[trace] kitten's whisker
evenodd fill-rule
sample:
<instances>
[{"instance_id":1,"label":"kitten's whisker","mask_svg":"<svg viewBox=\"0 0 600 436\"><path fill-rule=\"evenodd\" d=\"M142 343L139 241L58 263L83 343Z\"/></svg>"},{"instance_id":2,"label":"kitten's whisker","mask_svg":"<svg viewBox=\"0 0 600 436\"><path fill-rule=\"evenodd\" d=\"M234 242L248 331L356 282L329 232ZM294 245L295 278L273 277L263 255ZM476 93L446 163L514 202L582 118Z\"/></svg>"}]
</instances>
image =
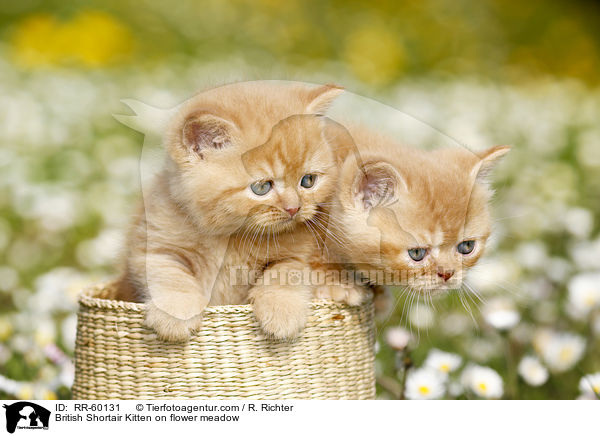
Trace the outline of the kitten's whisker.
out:
<instances>
[{"instance_id":1,"label":"kitten's whisker","mask_svg":"<svg viewBox=\"0 0 600 436\"><path fill-rule=\"evenodd\" d=\"M263 227L259 238L259 247L258 254L259 255L255 256L255 260L254 269L256 269L256 265L258 261L264 259L265 258L261 256L262 252L262 248L264 240L264 235L267 230L265 227ZM268 239L267 242L268 244Z\"/></svg>"},{"instance_id":2,"label":"kitten's whisker","mask_svg":"<svg viewBox=\"0 0 600 436\"><path fill-rule=\"evenodd\" d=\"M267 249L266 253L265 262L269 262L269 255L270 239L271 227L267 228L267 233L266 237L267 245Z\"/></svg>"},{"instance_id":3,"label":"kitten's whisker","mask_svg":"<svg viewBox=\"0 0 600 436\"><path fill-rule=\"evenodd\" d=\"M320 221L325 227L329 227L330 226L335 229L339 231L342 231L343 229L341 225L341 221L336 221L338 220L334 217L319 211L317 211L314 216L315 219Z\"/></svg>"},{"instance_id":4,"label":"kitten's whisker","mask_svg":"<svg viewBox=\"0 0 600 436\"><path fill-rule=\"evenodd\" d=\"M434 297L432 293L431 292L427 292L427 294L429 301L429 305L433 308L434 312L437 312L437 309L434 303Z\"/></svg>"},{"instance_id":5,"label":"kitten's whisker","mask_svg":"<svg viewBox=\"0 0 600 436\"><path fill-rule=\"evenodd\" d=\"M468 300L472 302L475 307L475 308L479 308L479 305L478 305L476 300L473 297L471 293L465 290L465 295L467 299Z\"/></svg>"},{"instance_id":6,"label":"kitten's whisker","mask_svg":"<svg viewBox=\"0 0 600 436\"><path fill-rule=\"evenodd\" d=\"M320 249L319 241L317 240L313 229L311 225L307 220L306 222L306 226L317 245L317 248Z\"/></svg>"},{"instance_id":7,"label":"kitten's whisker","mask_svg":"<svg viewBox=\"0 0 600 436\"><path fill-rule=\"evenodd\" d=\"M256 244L258 235L258 231L260 227L257 223L254 229L253 228L252 237L250 241L250 253L254 258L255 256Z\"/></svg>"},{"instance_id":8,"label":"kitten's whisker","mask_svg":"<svg viewBox=\"0 0 600 436\"><path fill-rule=\"evenodd\" d=\"M250 236L254 231L257 225L256 223L251 223L251 225L247 227L244 231L242 236L242 240L240 245L242 245L243 252L247 252L247 245L249 241Z\"/></svg>"},{"instance_id":9,"label":"kitten's whisker","mask_svg":"<svg viewBox=\"0 0 600 436\"><path fill-rule=\"evenodd\" d=\"M319 242L319 241L317 238L314 230L310 223L307 220L306 222L307 228L309 231L314 240L317 245L317 249L320 250L321 248Z\"/></svg>"},{"instance_id":10,"label":"kitten's whisker","mask_svg":"<svg viewBox=\"0 0 600 436\"><path fill-rule=\"evenodd\" d=\"M315 217L324 222L322 223L328 227L330 226L336 230L341 231L343 231L344 227L342 222L332 218L333 217L324 217L320 215L316 214Z\"/></svg>"},{"instance_id":11,"label":"kitten's whisker","mask_svg":"<svg viewBox=\"0 0 600 436\"><path fill-rule=\"evenodd\" d=\"M478 325L472 312L470 306L468 306L463 298L463 294L464 290L462 287L457 290L461 303L465 310L470 316L475 326L479 326Z\"/></svg>"},{"instance_id":12,"label":"kitten's whisker","mask_svg":"<svg viewBox=\"0 0 600 436\"><path fill-rule=\"evenodd\" d=\"M260 235L256 232L258 247L254 246L256 249L256 254L253 254L254 260L253 269L256 270L256 266L259 256L260 258L260 253L262 248L263 240L263 236L265 228L261 227Z\"/></svg>"},{"instance_id":13,"label":"kitten's whisker","mask_svg":"<svg viewBox=\"0 0 600 436\"><path fill-rule=\"evenodd\" d=\"M406 290L407 290L406 295L403 302L404 303L402 307L401 319L405 324L407 321L407 317L406 319L405 314L407 310L408 301L410 297L410 290L408 286L407 285Z\"/></svg>"},{"instance_id":14,"label":"kitten's whisker","mask_svg":"<svg viewBox=\"0 0 600 436\"><path fill-rule=\"evenodd\" d=\"M343 244L335 234L331 233L329 229L324 227L323 224L315 220L316 221L312 221L312 225L313 223L317 228L325 233L325 236L329 236L333 238L333 239L341 245ZM326 244L324 239L322 237L321 240L322 241L324 246L327 247L327 244ZM327 248L326 249L328 252Z\"/></svg>"},{"instance_id":15,"label":"kitten's whisker","mask_svg":"<svg viewBox=\"0 0 600 436\"><path fill-rule=\"evenodd\" d=\"M256 247L255 246L255 240L257 236L258 231L258 227L254 228L253 227L252 233L249 239L248 246L248 250L249 260L255 256L254 252L255 252Z\"/></svg>"},{"instance_id":16,"label":"kitten's whisker","mask_svg":"<svg viewBox=\"0 0 600 436\"><path fill-rule=\"evenodd\" d=\"M392 309L388 314L385 320L383 321L382 326L382 327L385 326L391 317L395 312L400 300L400 298L395 298L395 302L393 307Z\"/></svg>"},{"instance_id":17,"label":"kitten's whisker","mask_svg":"<svg viewBox=\"0 0 600 436\"><path fill-rule=\"evenodd\" d=\"M240 241L240 246L241 246L244 253L247 252L247 244L249 236L250 235L252 230L251 230L253 225L252 224L250 225L245 228Z\"/></svg>"},{"instance_id":18,"label":"kitten's whisker","mask_svg":"<svg viewBox=\"0 0 600 436\"><path fill-rule=\"evenodd\" d=\"M326 257L329 258L329 253L327 245L324 240L322 236L320 234L318 228L315 228L315 234L317 237L321 242L324 249L325 254L326 252ZM317 223L312 223L315 224Z\"/></svg>"},{"instance_id":19,"label":"kitten's whisker","mask_svg":"<svg viewBox=\"0 0 600 436\"><path fill-rule=\"evenodd\" d=\"M279 256L280 254L280 244L279 246L278 238L279 234L278 233L274 233L273 238L274 236L274 244L276 248L277 255Z\"/></svg>"},{"instance_id":20,"label":"kitten's whisker","mask_svg":"<svg viewBox=\"0 0 600 436\"><path fill-rule=\"evenodd\" d=\"M420 342L420 334L421 330L419 325L419 321L420 315L419 317L420 312L418 309L416 312L416 318L417 324L415 327L417 331L417 341ZM416 294L417 295L415 304L414 305L415 310L420 304L421 295L419 291L417 291Z\"/></svg>"},{"instance_id":21,"label":"kitten's whisker","mask_svg":"<svg viewBox=\"0 0 600 436\"><path fill-rule=\"evenodd\" d=\"M406 325L408 326L411 333L412 335L412 326L409 321L409 315L411 303L414 296L413 293L412 288L411 288L408 294L408 299L405 303L406 315L405 315L403 311L403 318Z\"/></svg>"},{"instance_id":22,"label":"kitten's whisker","mask_svg":"<svg viewBox=\"0 0 600 436\"><path fill-rule=\"evenodd\" d=\"M409 303L407 309L406 320L409 325L410 331L412 335L413 332L413 325L411 321L410 320L410 313L412 312L415 298L416 298L416 293L412 286L411 286L410 290L410 294Z\"/></svg>"},{"instance_id":23,"label":"kitten's whisker","mask_svg":"<svg viewBox=\"0 0 600 436\"><path fill-rule=\"evenodd\" d=\"M530 213L524 213L524 214L509 216L502 217L498 218L494 218L494 220L495 222L500 221L511 219L526 217L527 216L532 214Z\"/></svg>"},{"instance_id":24,"label":"kitten's whisker","mask_svg":"<svg viewBox=\"0 0 600 436\"><path fill-rule=\"evenodd\" d=\"M485 298L478 293L475 289L466 282L463 282L464 287L465 285L466 290L470 291L482 304L485 304L486 303Z\"/></svg>"},{"instance_id":25,"label":"kitten's whisker","mask_svg":"<svg viewBox=\"0 0 600 436\"><path fill-rule=\"evenodd\" d=\"M518 288L513 284L504 280L501 280L505 285L513 287L515 289L511 289L508 287L503 286L500 282L496 282L496 285L503 289L505 291L509 293L518 298L523 298L527 300L527 301L531 301L534 299L529 295L522 291L524 290Z\"/></svg>"},{"instance_id":26,"label":"kitten's whisker","mask_svg":"<svg viewBox=\"0 0 600 436\"><path fill-rule=\"evenodd\" d=\"M325 223L338 224L340 225L344 223L338 218L322 211L317 210L316 212L315 210L315 217L319 217L319 219L324 219Z\"/></svg>"}]
</instances>

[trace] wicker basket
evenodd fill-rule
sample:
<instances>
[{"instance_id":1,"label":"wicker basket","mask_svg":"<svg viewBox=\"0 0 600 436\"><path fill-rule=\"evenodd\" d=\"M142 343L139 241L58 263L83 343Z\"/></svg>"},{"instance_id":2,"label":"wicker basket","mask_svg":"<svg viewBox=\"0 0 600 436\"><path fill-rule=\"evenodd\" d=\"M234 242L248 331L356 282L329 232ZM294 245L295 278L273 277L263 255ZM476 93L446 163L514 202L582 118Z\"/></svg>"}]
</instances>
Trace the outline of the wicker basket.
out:
<instances>
[{"instance_id":1,"label":"wicker basket","mask_svg":"<svg viewBox=\"0 0 600 436\"><path fill-rule=\"evenodd\" d=\"M205 310L202 330L186 344L165 343L157 339L154 333L143 325L143 305L109 299L113 290L110 285L86 290L80 295L75 359L76 370L73 391L73 399L368 399L375 398L373 306L371 300L358 307L320 301L311 303L311 313L302 337L292 343L269 340L261 333L250 306L211 306Z\"/></svg>"}]
</instances>

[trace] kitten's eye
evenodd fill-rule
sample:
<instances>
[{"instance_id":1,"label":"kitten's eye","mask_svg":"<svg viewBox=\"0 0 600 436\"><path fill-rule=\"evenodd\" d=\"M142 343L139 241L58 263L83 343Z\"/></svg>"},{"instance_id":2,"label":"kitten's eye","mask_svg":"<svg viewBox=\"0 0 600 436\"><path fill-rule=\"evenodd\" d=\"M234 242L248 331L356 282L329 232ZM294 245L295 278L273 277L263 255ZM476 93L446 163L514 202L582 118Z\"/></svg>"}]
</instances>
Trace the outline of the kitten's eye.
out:
<instances>
[{"instance_id":1,"label":"kitten's eye","mask_svg":"<svg viewBox=\"0 0 600 436\"><path fill-rule=\"evenodd\" d=\"M250 185L251 190L257 195L261 196L266 194L271 190L272 186L272 182L270 181L264 181L262 182L255 182Z\"/></svg>"},{"instance_id":2,"label":"kitten's eye","mask_svg":"<svg viewBox=\"0 0 600 436\"><path fill-rule=\"evenodd\" d=\"M425 248L412 248L414 249L409 249L408 252L409 256L415 261L419 261L423 260L427 253L427 249Z\"/></svg>"},{"instance_id":3,"label":"kitten's eye","mask_svg":"<svg viewBox=\"0 0 600 436\"><path fill-rule=\"evenodd\" d=\"M310 188L314 185L315 181L316 183L317 175L311 174L307 174L302 177L301 182L301 186L305 188Z\"/></svg>"},{"instance_id":4,"label":"kitten's eye","mask_svg":"<svg viewBox=\"0 0 600 436\"><path fill-rule=\"evenodd\" d=\"M473 240L466 240L458 244L457 249L458 252L464 255L470 254L474 249L475 245L475 241Z\"/></svg>"}]
</instances>

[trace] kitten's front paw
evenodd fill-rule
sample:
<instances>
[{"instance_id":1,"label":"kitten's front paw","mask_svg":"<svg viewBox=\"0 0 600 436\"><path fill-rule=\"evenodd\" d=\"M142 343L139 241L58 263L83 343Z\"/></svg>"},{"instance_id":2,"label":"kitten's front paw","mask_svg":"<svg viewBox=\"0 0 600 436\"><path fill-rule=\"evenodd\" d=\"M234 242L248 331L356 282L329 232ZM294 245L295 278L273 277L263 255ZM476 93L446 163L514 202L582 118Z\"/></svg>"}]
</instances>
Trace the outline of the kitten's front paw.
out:
<instances>
[{"instance_id":1,"label":"kitten's front paw","mask_svg":"<svg viewBox=\"0 0 600 436\"><path fill-rule=\"evenodd\" d=\"M201 327L202 315L196 315L189 319L180 319L169 314L160 309L152 302L148 302L146 306L146 312L145 325L154 330L160 339L171 342L183 342L188 341L191 335Z\"/></svg>"},{"instance_id":2,"label":"kitten's front paw","mask_svg":"<svg viewBox=\"0 0 600 436\"><path fill-rule=\"evenodd\" d=\"M355 306L360 305L363 301L367 292L366 289L360 288L356 286L328 285L324 285L316 288L314 292L315 299L321 299L332 300L336 302L340 302L345 303L351 306Z\"/></svg>"},{"instance_id":3,"label":"kitten's front paw","mask_svg":"<svg viewBox=\"0 0 600 436\"><path fill-rule=\"evenodd\" d=\"M264 332L268 335L276 339L290 340L298 336L305 326L307 322L309 298L310 292L305 288L292 290L276 289L266 286L257 286L251 291L250 298L252 302L255 315Z\"/></svg>"}]
</instances>

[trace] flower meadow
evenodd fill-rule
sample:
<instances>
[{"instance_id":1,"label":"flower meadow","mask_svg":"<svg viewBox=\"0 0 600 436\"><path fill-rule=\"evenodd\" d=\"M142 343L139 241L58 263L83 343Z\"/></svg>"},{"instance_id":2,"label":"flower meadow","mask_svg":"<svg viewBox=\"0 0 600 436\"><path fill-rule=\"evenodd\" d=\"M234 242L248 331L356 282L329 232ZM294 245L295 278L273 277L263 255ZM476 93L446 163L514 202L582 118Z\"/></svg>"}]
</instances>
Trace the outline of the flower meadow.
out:
<instances>
[{"instance_id":1,"label":"flower meadow","mask_svg":"<svg viewBox=\"0 0 600 436\"><path fill-rule=\"evenodd\" d=\"M203 87L229 80L232 69L253 71L253 78L289 77L314 82L335 81L358 93L384 103L473 150L503 143L514 147L492 174L494 231L485 256L468 276L468 286L438 298L422 298L401 289L390 289L389 305L378 317L376 363L379 399L596 399L600 394L600 88L582 77L543 77L506 83L488 80L481 74L430 75L397 77L391 73L406 63L407 53L390 58L380 69L376 84L365 79L372 71L355 56L370 39L385 41L377 50L393 50L394 39L378 27L366 27L346 40L357 46L343 59L311 65L284 67L279 71L233 58L204 60L189 53L152 64L118 63L136 51L136 32L106 12L82 11L65 22L46 15L28 15L4 33L0 51L0 365L0 399L69 399L74 370L72 360L76 329L77 293L86 285L113 278L126 227L140 197L140 159L144 136L119 123L112 115L129 111L119 100L132 97L158 107L172 107ZM436 147L435 136L407 128L400 139L410 145ZM104 43L95 45L90 32Z\"/></svg>"}]
</instances>

